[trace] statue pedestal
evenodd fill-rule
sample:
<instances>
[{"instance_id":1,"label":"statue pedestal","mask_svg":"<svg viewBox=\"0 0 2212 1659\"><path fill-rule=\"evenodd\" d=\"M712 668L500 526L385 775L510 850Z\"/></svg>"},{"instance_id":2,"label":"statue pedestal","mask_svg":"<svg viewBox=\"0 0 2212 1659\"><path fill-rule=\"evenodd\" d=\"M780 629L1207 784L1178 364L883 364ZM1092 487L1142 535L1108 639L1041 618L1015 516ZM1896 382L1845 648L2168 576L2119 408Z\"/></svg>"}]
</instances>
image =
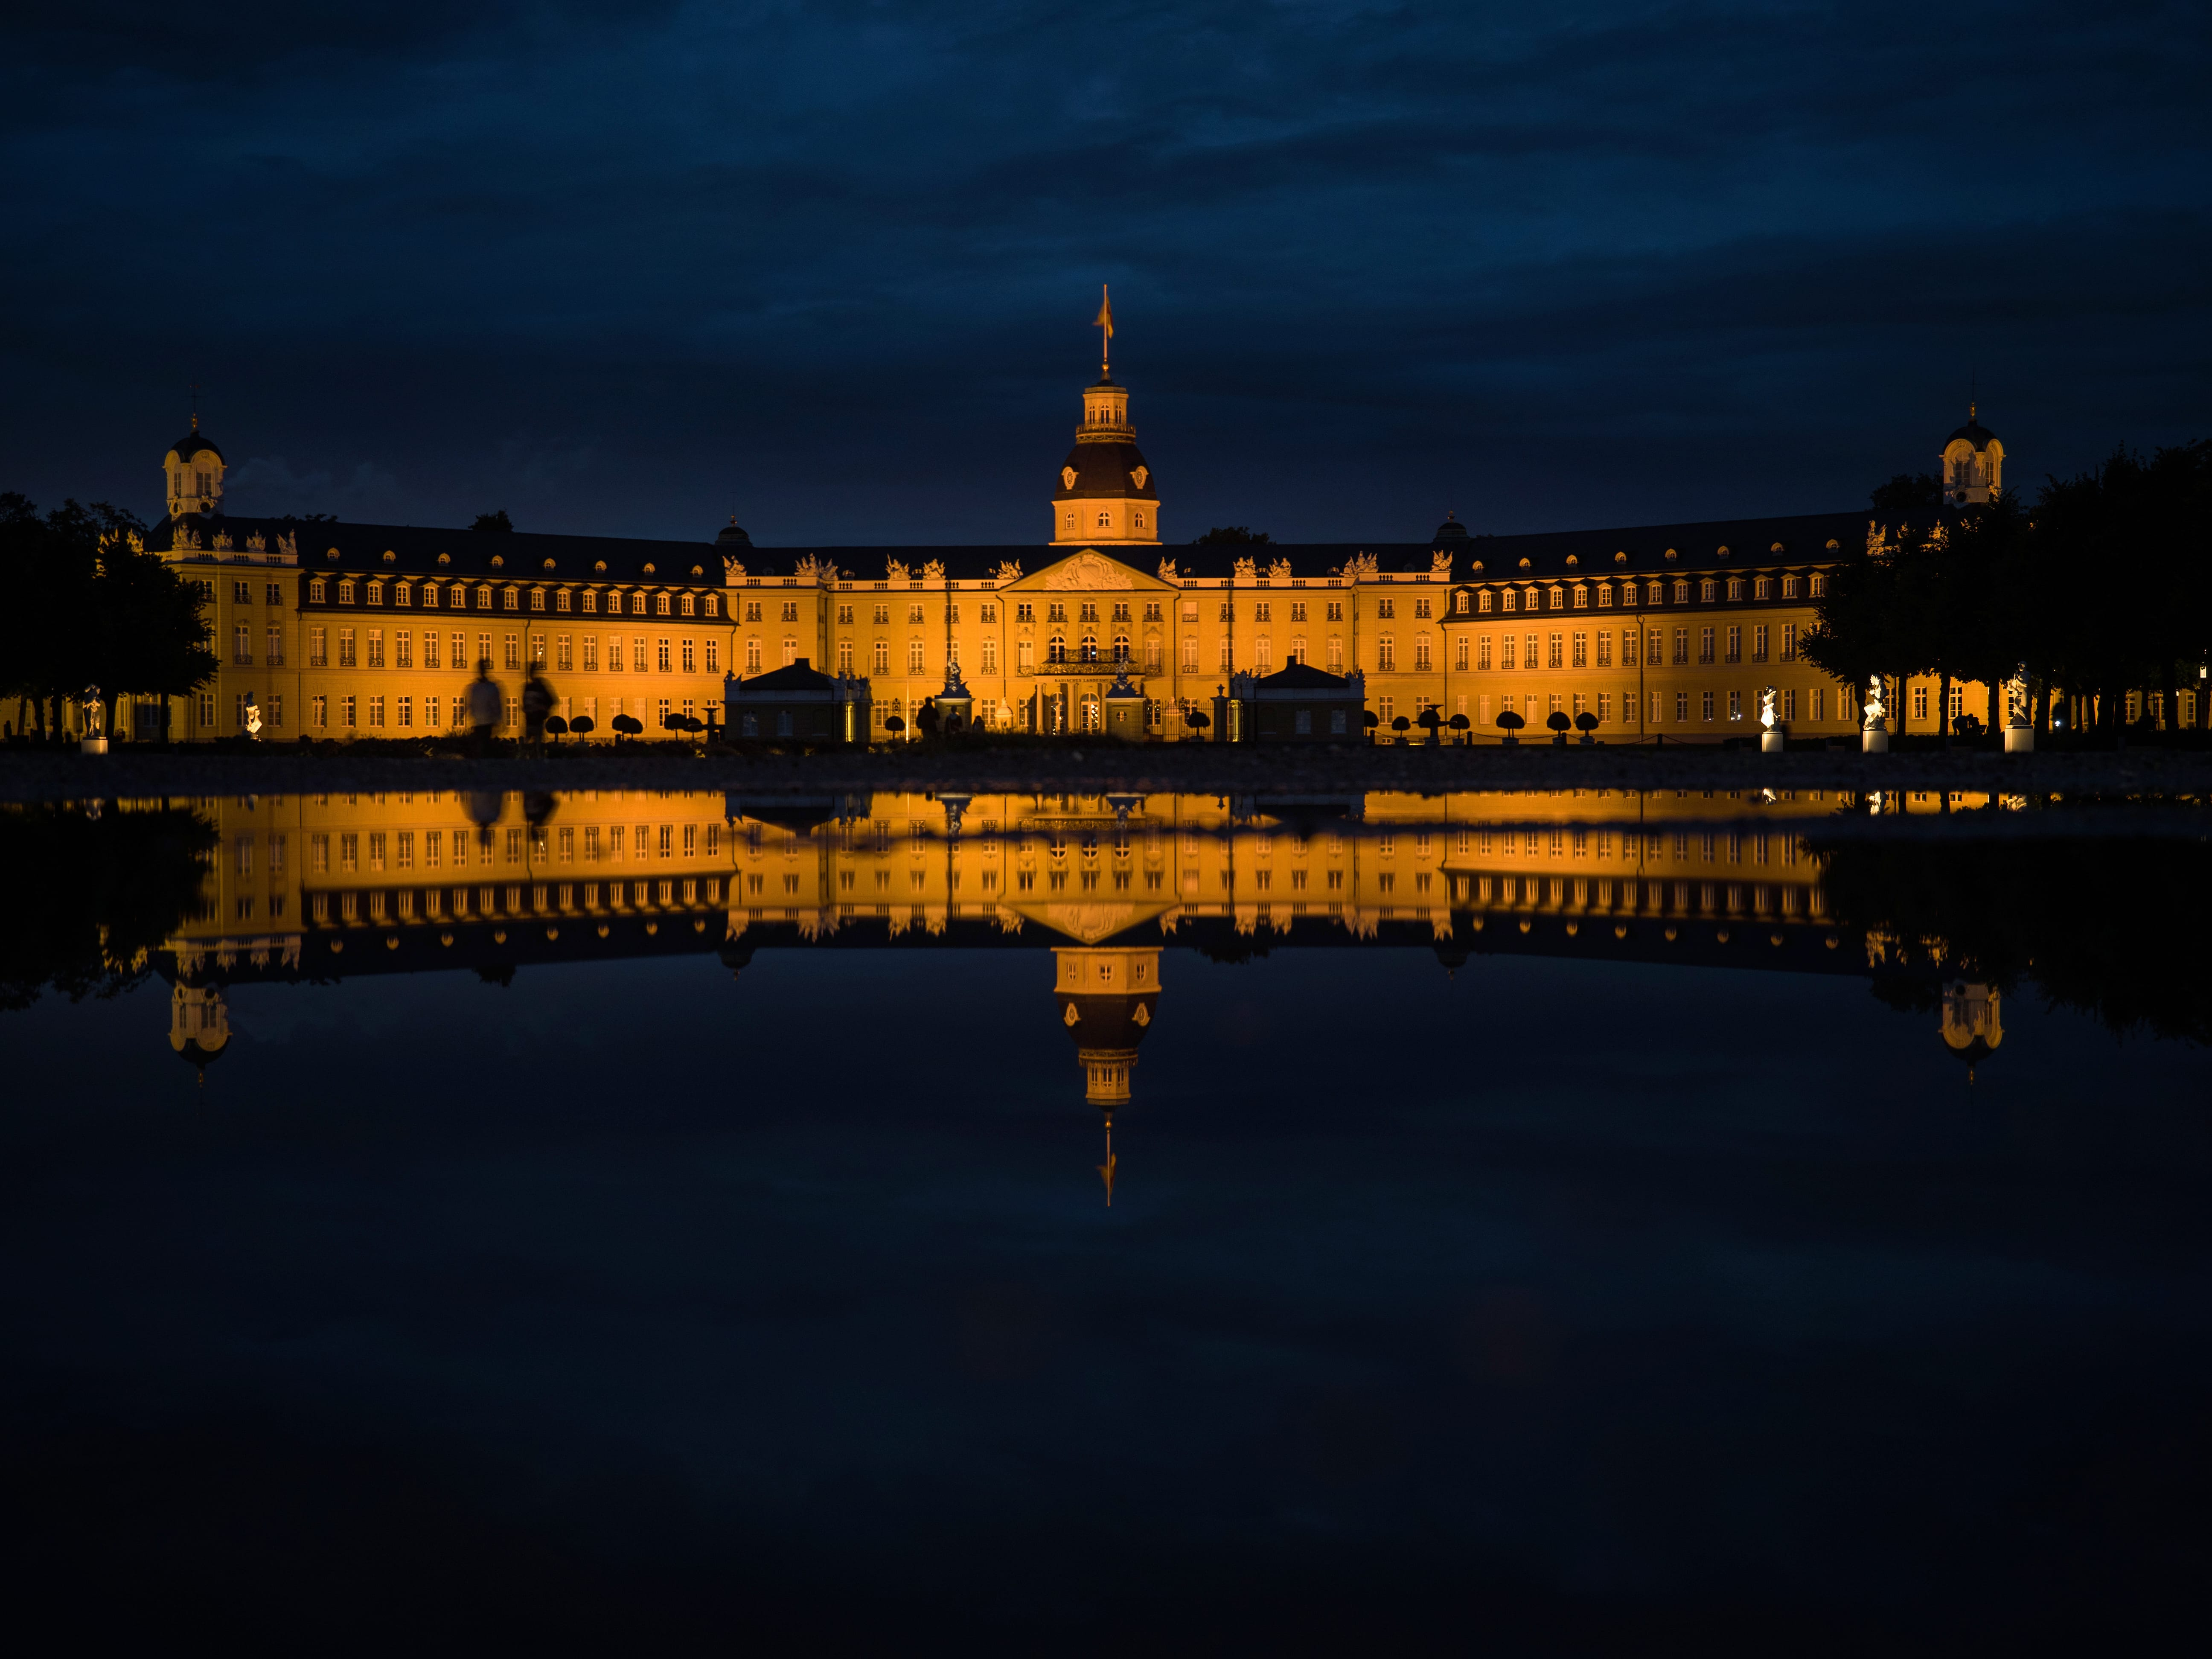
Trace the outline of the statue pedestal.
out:
<instances>
[{"instance_id":1,"label":"statue pedestal","mask_svg":"<svg viewBox=\"0 0 2212 1659\"><path fill-rule=\"evenodd\" d=\"M1889 735L1884 727L1867 727L1863 730L1863 753L1887 753L1889 747Z\"/></svg>"},{"instance_id":2,"label":"statue pedestal","mask_svg":"<svg viewBox=\"0 0 2212 1659\"><path fill-rule=\"evenodd\" d=\"M1760 744L1761 751L1765 753L1784 753L1786 747L1786 736L1780 729L1770 728L1762 732Z\"/></svg>"},{"instance_id":3,"label":"statue pedestal","mask_svg":"<svg viewBox=\"0 0 2212 1659\"><path fill-rule=\"evenodd\" d=\"M2031 753L2034 751L2034 730L2030 726L2008 726L2004 732L2004 751L2008 754L2016 753Z\"/></svg>"},{"instance_id":4,"label":"statue pedestal","mask_svg":"<svg viewBox=\"0 0 2212 1659\"><path fill-rule=\"evenodd\" d=\"M81 752L87 755L104 755L108 753L109 744L106 735L86 737L81 743Z\"/></svg>"}]
</instances>

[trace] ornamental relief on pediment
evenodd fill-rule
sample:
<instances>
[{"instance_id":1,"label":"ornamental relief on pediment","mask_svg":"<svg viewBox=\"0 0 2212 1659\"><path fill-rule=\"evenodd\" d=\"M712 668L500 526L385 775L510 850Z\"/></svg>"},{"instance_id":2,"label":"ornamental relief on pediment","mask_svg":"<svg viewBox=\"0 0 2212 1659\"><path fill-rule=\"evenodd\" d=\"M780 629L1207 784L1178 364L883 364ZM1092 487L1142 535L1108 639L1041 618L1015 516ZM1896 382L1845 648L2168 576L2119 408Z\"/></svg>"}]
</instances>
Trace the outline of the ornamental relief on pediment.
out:
<instances>
[{"instance_id":1,"label":"ornamental relief on pediment","mask_svg":"<svg viewBox=\"0 0 2212 1659\"><path fill-rule=\"evenodd\" d=\"M1157 584L1137 570L1094 551L1085 550L1069 557L1041 574L1039 585L1048 589L1085 591L1121 590Z\"/></svg>"}]
</instances>

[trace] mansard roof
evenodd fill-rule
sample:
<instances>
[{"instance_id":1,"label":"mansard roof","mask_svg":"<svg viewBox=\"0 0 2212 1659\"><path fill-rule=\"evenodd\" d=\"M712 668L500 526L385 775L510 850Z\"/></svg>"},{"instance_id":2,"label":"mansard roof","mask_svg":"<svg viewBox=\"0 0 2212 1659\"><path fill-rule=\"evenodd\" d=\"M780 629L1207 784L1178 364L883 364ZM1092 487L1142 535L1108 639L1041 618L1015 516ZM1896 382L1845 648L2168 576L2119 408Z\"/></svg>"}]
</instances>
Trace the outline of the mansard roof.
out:
<instances>
[{"instance_id":1,"label":"mansard roof","mask_svg":"<svg viewBox=\"0 0 2212 1659\"><path fill-rule=\"evenodd\" d=\"M1293 661L1273 673L1259 678L1254 683L1259 691L1350 691L1350 682L1346 677L1333 674L1301 661Z\"/></svg>"},{"instance_id":2,"label":"mansard roof","mask_svg":"<svg viewBox=\"0 0 2212 1659\"><path fill-rule=\"evenodd\" d=\"M188 516L157 522L146 537L149 551L172 552L179 525L192 530L204 554L214 533L228 533L234 551L244 550L250 536L260 533L272 551L281 537L295 538L301 569L497 579L510 580L575 580L677 586L724 583L724 550L708 541L684 542L291 520Z\"/></svg>"},{"instance_id":3,"label":"mansard roof","mask_svg":"<svg viewBox=\"0 0 2212 1659\"><path fill-rule=\"evenodd\" d=\"M1822 562L1863 544L1870 516L1863 511L1502 536L1473 534L1465 541L1071 546L1038 544L718 547L715 543L233 517L163 519L147 535L149 550L167 552L180 523L204 544L221 531L240 550L257 532L273 547L280 536L296 537L301 568L526 580L723 585L726 555L736 579L811 578L825 566L854 584L889 581L895 591L940 567L927 581L1005 582L1010 563L1027 578L1087 553L1158 579L1164 562L1173 561L1171 582L1224 580L1246 559L1260 577L1319 582L1370 557L1374 574L1407 579L1437 574L1434 555L1449 552L1451 580L1522 580Z\"/></svg>"}]
</instances>

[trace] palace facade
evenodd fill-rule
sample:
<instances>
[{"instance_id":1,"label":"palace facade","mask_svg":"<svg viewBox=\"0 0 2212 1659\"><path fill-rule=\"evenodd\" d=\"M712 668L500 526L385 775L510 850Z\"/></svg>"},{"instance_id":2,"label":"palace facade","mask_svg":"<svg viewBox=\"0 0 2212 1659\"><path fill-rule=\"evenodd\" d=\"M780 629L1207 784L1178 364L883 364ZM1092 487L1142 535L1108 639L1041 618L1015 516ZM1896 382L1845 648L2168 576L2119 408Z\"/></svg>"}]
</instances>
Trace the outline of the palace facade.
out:
<instances>
[{"instance_id":1,"label":"palace facade","mask_svg":"<svg viewBox=\"0 0 2212 1659\"><path fill-rule=\"evenodd\" d=\"M164 457L165 517L149 544L201 585L222 667L216 683L168 717L174 738L232 737L258 712L266 738L405 737L451 732L477 664L489 660L514 727L522 675L544 672L568 719L590 718L601 741L622 713L657 733L672 714L718 718L729 677L741 682L799 665L865 687L871 740L913 735L922 704L963 681L977 724L1014 732L1102 732L1117 678L1142 697L1142 730L1160 742L1248 735L1213 715L1236 676L1259 681L1295 663L1352 681L1383 738L1431 709L1468 739L1496 741L1501 715L1517 715L1537 737L1553 714L1592 716L1600 740L1713 741L1755 733L1765 690L1792 733L1846 736L1860 723L1857 690L1823 675L1796 650L1837 558L1877 532L1864 513L1841 513L1519 536L1478 536L1451 517L1421 540L1323 544L1174 544L1161 540L1161 483L1137 445L1127 390L1107 376L1083 391L1083 417L1050 491L1051 538L1030 545L758 548L733 521L711 541L672 542L226 517L222 453L195 428ZM2002 447L1971 419L1943 447L1944 476L1962 500L1998 489ZM1937 681L1908 680L1889 716L1899 730L1934 729ZM1952 714L1983 712L1988 689L1954 683ZM118 721L125 735L158 733L164 714L152 708Z\"/></svg>"}]
</instances>

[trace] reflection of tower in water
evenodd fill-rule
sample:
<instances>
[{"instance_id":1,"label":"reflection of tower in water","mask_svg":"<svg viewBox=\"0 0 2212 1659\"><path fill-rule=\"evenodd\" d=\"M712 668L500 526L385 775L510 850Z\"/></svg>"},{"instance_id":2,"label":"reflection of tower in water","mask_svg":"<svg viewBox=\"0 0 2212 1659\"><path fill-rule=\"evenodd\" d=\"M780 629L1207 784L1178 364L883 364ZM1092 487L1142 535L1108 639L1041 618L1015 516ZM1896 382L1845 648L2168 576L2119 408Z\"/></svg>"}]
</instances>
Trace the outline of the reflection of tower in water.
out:
<instances>
[{"instance_id":1,"label":"reflection of tower in water","mask_svg":"<svg viewBox=\"0 0 2212 1659\"><path fill-rule=\"evenodd\" d=\"M2000 994L1993 986L1961 980L1948 980L1943 982L1940 1033L1948 1048L1966 1062L1971 1084L1976 1066L2000 1045L2003 1036L2000 1016Z\"/></svg>"},{"instance_id":2,"label":"reflection of tower in water","mask_svg":"<svg viewBox=\"0 0 2212 1659\"><path fill-rule=\"evenodd\" d=\"M229 1038L226 1004L220 987L188 984L180 979L173 988L170 1042L173 1050L199 1071L204 1083L205 1067L225 1050Z\"/></svg>"},{"instance_id":3,"label":"reflection of tower in water","mask_svg":"<svg viewBox=\"0 0 2212 1659\"><path fill-rule=\"evenodd\" d=\"M1138 1048L1151 1026L1158 1006L1159 948L1075 947L1055 949L1056 973L1055 996L1062 1024L1075 1039L1079 1060L1085 1072L1086 1098L1104 1114L1107 1157L1099 1170L1110 1207L1115 1164L1111 1140L1114 1112L1128 1103Z\"/></svg>"}]
</instances>

